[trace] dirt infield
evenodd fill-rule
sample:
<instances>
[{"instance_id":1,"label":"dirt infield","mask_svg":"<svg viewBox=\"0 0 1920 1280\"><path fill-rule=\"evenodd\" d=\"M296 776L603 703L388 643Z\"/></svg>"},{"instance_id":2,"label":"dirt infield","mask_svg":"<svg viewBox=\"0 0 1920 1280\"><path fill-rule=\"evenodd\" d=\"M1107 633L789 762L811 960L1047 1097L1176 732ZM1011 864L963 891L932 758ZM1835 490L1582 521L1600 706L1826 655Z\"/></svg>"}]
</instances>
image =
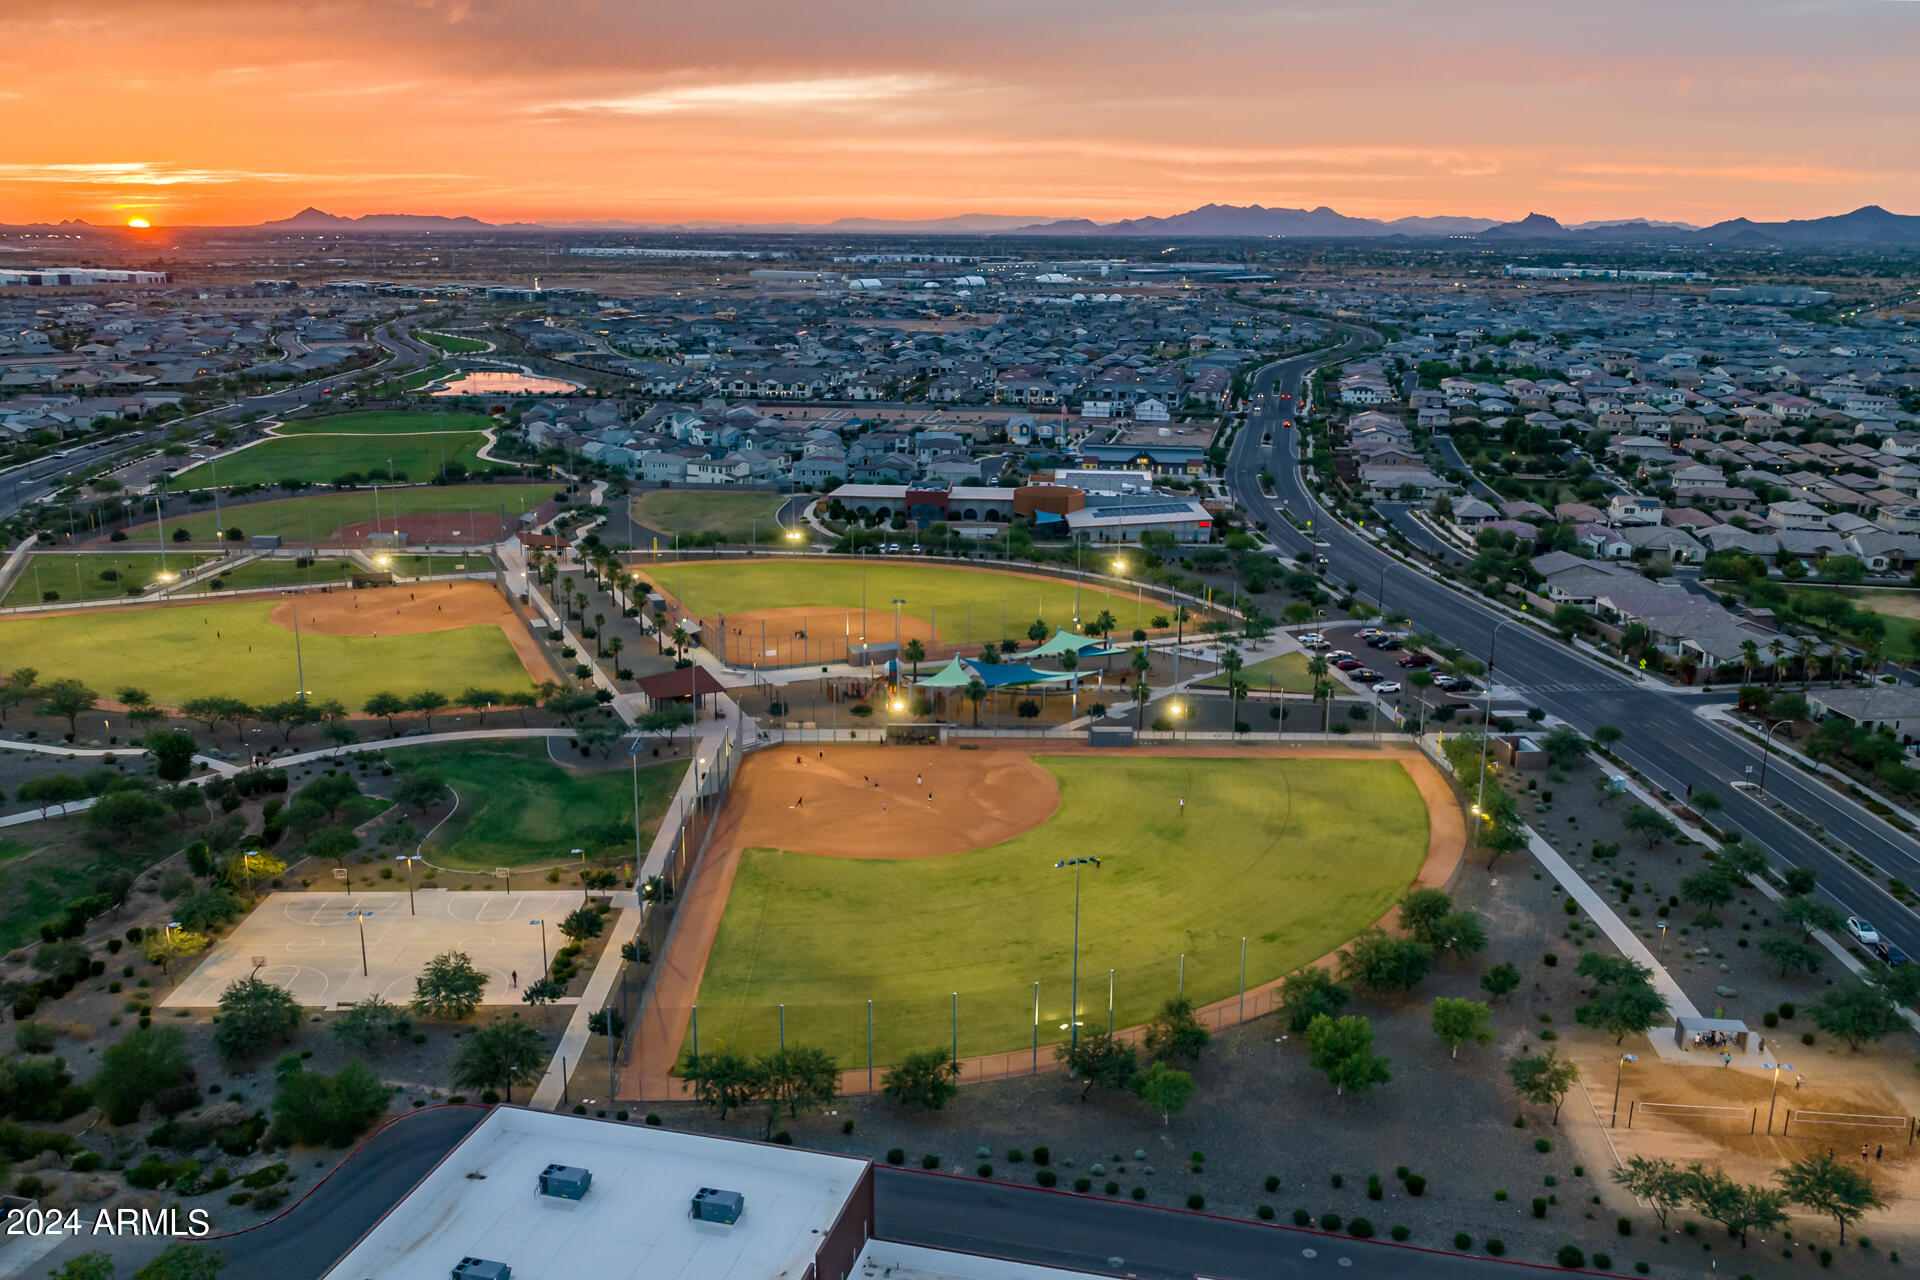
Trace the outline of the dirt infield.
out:
<instances>
[{"instance_id":1,"label":"dirt infield","mask_svg":"<svg viewBox=\"0 0 1920 1280\"><path fill-rule=\"evenodd\" d=\"M272 623L292 631L297 608L300 628L324 635L357 636L428 634L472 626L498 625L535 683L555 678L549 661L495 585L470 580L405 587L368 588L320 593L307 592L285 597L269 615Z\"/></svg>"},{"instance_id":2,"label":"dirt infield","mask_svg":"<svg viewBox=\"0 0 1920 1280\"><path fill-rule=\"evenodd\" d=\"M708 850L683 896L675 928L659 962L619 1096L636 1100L684 1097L682 1083L671 1074L681 1055L686 1010L695 1003L743 851L763 844L815 855L903 859L940 857L989 846L1042 824L1059 808L1060 796L1054 777L1034 760L1035 755L1102 755L1100 748L1050 742L963 749L951 747L866 746L767 748L744 761ZM1340 747L1240 748L1220 747L1145 752L1167 757L1292 759L1369 758L1396 761L1407 771L1428 810L1428 850L1414 885L1450 888L1460 869L1467 835L1460 803L1445 779L1416 748L1365 751ZM1028 1054L1015 1052L963 1060L961 1080L966 1083L1025 1072ZM876 794L916 803L928 789L936 796L931 814L915 805L908 834L873 801ZM1213 1026L1232 1025L1247 1004L1225 999L1198 1012ZM1254 1015L1270 1010L1276 978L1246 992ZM847 1092L865 1091L867 1073L848 1071L842 1081ZM1332 953L1314 962L1332 964Z\"/></svg>"},{"instance_id":3,"label":"dirt infield","mask_svg":"<svg viewBox=\"0 0 1920 1280\"><path fill-rule=\"evenodd\" d=\"M322 544L349 547L361 547L369 536L399 532L406 534L410 547L431 544L482 547L499 543L524 526L518 516L504 516L492 510L419 513L362 521L342 526Z\"/></svg>"}]
</instances>

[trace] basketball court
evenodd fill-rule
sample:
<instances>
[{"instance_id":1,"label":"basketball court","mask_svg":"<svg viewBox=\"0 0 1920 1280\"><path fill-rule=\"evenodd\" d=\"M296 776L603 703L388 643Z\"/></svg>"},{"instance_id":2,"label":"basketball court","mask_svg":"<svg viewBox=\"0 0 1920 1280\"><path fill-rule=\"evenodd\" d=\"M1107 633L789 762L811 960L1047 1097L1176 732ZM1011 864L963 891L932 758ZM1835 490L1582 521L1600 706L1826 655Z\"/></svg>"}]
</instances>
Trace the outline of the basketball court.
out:
<instances>
[{"instance_id":1,"label":"basketball court","mask_svg":"<svg viewBox=\"0 0 1920 1280\"><path fill-rule=\"evenodd\" d=\"M415 914L409 915L407 893L272 893L160 1002L166 1008L213 1008L228 985L251 974L289 990L302 1006L324 1008L354 1003L376 993L398 1005L413 998L415 979L430 958L451 950L463 951L489 980L481 1002L487 1005L518 1005L522 993L510 981L516 970L522 987L544 973L541 926L529 922L543 919L547 955L567 943L558 923L582 904L579 891L461 892L432 889L415 892ZM349 913L367 911L365 919Z\"/></svg>"}]
</instances>

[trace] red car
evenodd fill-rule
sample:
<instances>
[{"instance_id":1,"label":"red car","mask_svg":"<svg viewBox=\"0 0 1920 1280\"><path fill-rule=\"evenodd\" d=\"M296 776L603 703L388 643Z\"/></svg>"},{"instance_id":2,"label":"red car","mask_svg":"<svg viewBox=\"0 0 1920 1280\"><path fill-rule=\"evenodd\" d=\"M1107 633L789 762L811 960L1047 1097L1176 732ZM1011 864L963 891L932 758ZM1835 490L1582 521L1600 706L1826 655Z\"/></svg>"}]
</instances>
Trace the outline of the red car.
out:
<instances>
[{"instance_id":1,"label":"red car","mask_svg":"<svg viewBox=\"0 0 1920 1280\"><path fill-rule=\"evenodd\" d=\"M1404 668L1427 667L1433 665L1434 659L1429 655L1422 653L1412 653L1397 659L1397 665Z\"/></svg>"},{"instance_id":2,"label":"red car","mask_svg":"<svg viewBox=\"0 0 1920 1280\"><path fill-rule=\"evenodd\" d=\"M1334 665L1338 670L1349 672L1361 670L1364 665L1356 659L1349 658L1337 661Z\"/></svg>"}]
</instances>

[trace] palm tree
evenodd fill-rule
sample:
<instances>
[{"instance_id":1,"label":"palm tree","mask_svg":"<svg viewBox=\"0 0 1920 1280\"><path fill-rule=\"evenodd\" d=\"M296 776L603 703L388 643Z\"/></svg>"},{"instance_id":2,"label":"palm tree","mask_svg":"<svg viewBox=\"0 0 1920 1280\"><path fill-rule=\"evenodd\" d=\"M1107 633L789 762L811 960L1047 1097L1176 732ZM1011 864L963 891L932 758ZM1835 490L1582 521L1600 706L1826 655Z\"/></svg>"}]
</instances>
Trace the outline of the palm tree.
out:
<instances>
[{"instance_id":1,"label":"palm tree","mask_svg":"<svg viewBox=\"0 0 1920 1280\"><path fill-rule=\"evenodd\" d=\"M1862 665L1869 681L1878 681L1884 654L1883 646L1877 638L1870 638L1862 644L1863 661Z\"/></svg>"},{"instance_id":2,"label":"palm tree","mask_svg":"<svg viewBox=\"0 0 1920 1280\"><path fill-rule=\"evenodd\" d=\"M974 716L974 726L979 728L981 705L987 694L986 685L977 677L972 677L965 688L965 695L972 705Z\"/></svg>"},{"instance_id":3,"label":"palm tree","mask_svg":"<svg viewBox=\"0 0 1920 1280\"><path fill-rule=\"evenodd\" d=\"M1751 639L1742 642L1740 647L1743 665L1743 683L1751 683L1753 668L1759 665L1759 653L1757 643Z\"/></svg>"},{"instance_id":4,"label":"palm tree","mask_svg":"<svg viewBox=\"0 0 1920 1280\"><path fill-rule=\"evenodd\" d=\"M1238 714L1238 705L1249 693L1249 683L1237 673L1229 677L1228 686L1231 708L1231 731L1237 740L1239 719Z\"/></svg>"},{"instance_id":5,"label":"palm tree","mask_svg":"<svg viewBox=\"0 0 1920 1280\"><path fill-rule=\"evenodd\" d=\"M1309 674L1313 677L1313 698L1324 699L1326 703L1326 710L1323 714L1323 733L1330 727L1330 710L1332 686L1327 677L1331 667L1327 659L1316 654L1307 664Z\"/></svg>"},{"instance_id":6,"label":"palm tree","mask_svg":"<svg viewBox=\"0 0 1920 1280\"><path fill-rule=\"evenodd\" d=\"M1813 663L1818 646L1811 636L1802 636L1798 638L1797 651L1802 667L1802 681L1803 687L1809 686L1812 678Z\"/></svg>"},{"instance_id":7,"label":"palm tree","mask_svg":"<svg viewBox=\"0 0 1920 1280\"><path fill-rule=\"evenodd\" d=\"M594 623L596 634L596 657L604 656L604 645L603 640L606 618L606 614L597 612L594 616Z\"/></svg>"},{"instance_id":8,"label":"palm tree","mask_svg":"<svg viewBox=\"0 0 1920 1280\"><path fill-rule=\"evenodd\" d=\"M1060 664L1063 671L1071 673L1077 671L1078 657L1076 653L1069 651L1060 655ZM1077 678L1072 681L1072 704L1073 712L1077 717L1077 701L1079 682Z\"/></svg>"},{"instance_id":9,"label":"palm tree","mask_svg":"<svg viewBox=\"0 0 1920 1280\"><path fill-rule=\"evenodd\" d=\"M1768 643L1768 651L1771 657L1774 670L1774 682L1777 686L1780 679L1783 667L1783 657L1787 647L1780 638L1776 637Z\"/></svg>"},{"instance_id":10,"label":"palm tree","mask_svg":"<svg viewBox=\"0 0 1920 1280\"><path fill-rule=\"evenodd\" d=\"M1173 614L1173 620L1176 626L1176 646L1183 644L1183 634L1184 622L1190 619L1191 613L1184 604L1175 606Z\"/></svg>"},{"instance_id":11,"label":"palm tree","mask_svg":"<svg viewBox=\"0 0 1920 1280\"><path fill-rule=\"evenodd\" d=\"M672 634L674 653L677 661L683 656L689 640L689 635L683 625L675 624Z\"/></svg>"},{"instance_id":12,"label":"palm tree","mask_svg":"<svg viewBox=\"0 0 1920 1280\"><path fill-rule=\"evenodd\" d=\"M903 650L903 655L912 665L912 677L917 682L918 675L917 668L919 662L925 660L927 655L925 646L922 641L917 638L907 640Z\"/></svg>"},{"instance_id":13,"label":"palm tree","mask_svg":"<svg viewBox=\"0 0 1920 1280\"><path fill-rule=\"evenodd\" d=\"M1136 731L1143 729L1144 713L1152 692L1151 687L1145 680L1141 679L1133 685L1132 694L1136 707Z\"/></svg>"},{"instance_id":14,"label":"palm tree","mask_svg":"<svg viewBox=\"0 0 1920 1280\"><path fill-rule=\"evenodd\" d=\"M619 655L624 647L624 641L622 637L616 634L608 638L606 646L614 660L617 673Z\"/></svg>"},{"instance_id":15,"label":"palm tree","mask_svg":"<svg viewBox=\"0 0 1920 1280\"><path fill-rule=\"evenodd\" d=\"M1143 679L1150 668L1151 659L1144 645L1134 648L1130 662L1131 669L1137 677Z\"/></svg>"}]
</instances>

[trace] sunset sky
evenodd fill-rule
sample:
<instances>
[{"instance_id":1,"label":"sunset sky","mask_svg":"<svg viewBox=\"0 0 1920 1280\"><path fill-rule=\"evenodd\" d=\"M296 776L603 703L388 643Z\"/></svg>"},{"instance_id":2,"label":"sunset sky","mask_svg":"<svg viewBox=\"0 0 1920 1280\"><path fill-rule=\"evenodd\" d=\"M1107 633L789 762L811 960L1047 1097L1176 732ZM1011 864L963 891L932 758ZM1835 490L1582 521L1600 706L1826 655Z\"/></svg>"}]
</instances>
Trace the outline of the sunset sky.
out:
<instances>
[{"instance_id":1,"label":"sunset sky","mask_svg":"<svg viewBox=\"0 0 1920 1280\"><path fill-rule=\"evenodd\" d=\"M1920 0L892 0L312 0L11 0L0 7L0 220L240 224L287 216L310 203L334 213L423 212L514 219L819 221L841 216L930 217L971 212L1114 219L1220 203L1334 207L1350 215L1461 214L1514 219L1534 209L1567 221L1634 216L1694 221L1819 216L1871 203L1920 214Z\"/></svg>"}]
</instances>

